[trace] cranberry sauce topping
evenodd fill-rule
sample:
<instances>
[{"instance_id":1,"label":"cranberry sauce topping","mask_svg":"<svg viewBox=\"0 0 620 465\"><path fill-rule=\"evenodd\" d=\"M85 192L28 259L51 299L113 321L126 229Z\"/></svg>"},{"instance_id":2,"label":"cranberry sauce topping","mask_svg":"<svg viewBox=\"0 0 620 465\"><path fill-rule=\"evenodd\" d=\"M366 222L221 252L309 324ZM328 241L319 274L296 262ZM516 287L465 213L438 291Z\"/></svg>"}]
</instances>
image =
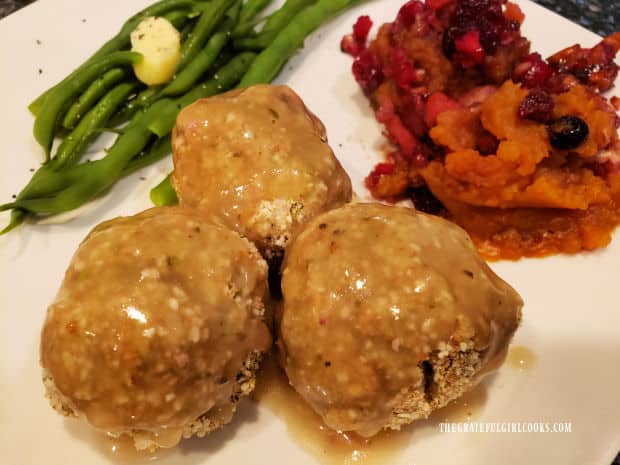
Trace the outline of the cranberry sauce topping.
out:
<instances>
[{"instance_id":1,"label":"cranberry sauce topping","mask_svg":"<svg viewBox=\"0 0 620 465\"><path fill-rule=\"evenodd\" d=\"M366 187L371 190L376 187L382 175L391 175L394 171L394 164L389 162L377 163L374 168L365 180Z\"/></svg>"},{"instance_id":2,"label":"cranberry sauce topping","mask_svg":"<svg viewBox=\"0 0 620 465\"><path fill-rule=\"evenodd\" d=\"M461 0L450 18L450 22L443 36L443 49L445 54L455 62L466 68L481 63L485 55L493 55L500 45L507 45L514 41L519 35L520 23L515 20L509 20L504 14L502 7L506 0Z\"/></svg>"},{"instance_id":3,"label":"cranberry sauce topping","mask_svg":"<svg viewBox=\"0 0 620 465\"><path fill-rule=\"evenodd\" d=\"M547 91L539 89L534 89L528 93L528 94L520 104L518 110L518 114L520 118L527 119L543 123L547 122L551 117L554 106L554 101Z\"/></svg>"},{"instance_id":4,"label":"cranberry sauce topping","mask_svg":"<svg viewBox=\"0 0 620 465\"><path fill-rule=\"evenodd\" d=\"M618 73L619 67L614 61L616 54L620 48L620 32L617 32L604 39L592 48L584 48L578 45L571 46L549 57L548 61L553 66L561 73L567 73L573 75L582 83L595 88L602 92L611 88Z\"/></svg>"},{"instance_id":5,"label":"cranberry sauce topping","mask_svg":"<svg viewBox=\"0 0 620 465\"><path fill-rule=\"evenodd\" d=\"M381 61L375 53L365 48L356 58L352 66L352 71L355 78L364 91L368 93L372 92L382 83L384 75L382 69Z\"/></svg>"},{"instance_id":6,"label":"cranberry sauce topping","mask_svg":"<svg viewBox=\"0 0 620 465\"><path fill-rule=\"evenodd\" d=\"M513 75L513 79L515 82L519 82L531 89L537 87L541 87L545 86L555 71L542 57L539 53L532 53L521 60L514 69Z\"/></svg>"},{"instance_id":7,"label":"cranberry sauce topping","mask_svg":"<svg viewBox=\"0 0 620 465\"><path fill-rule=\"evenodd\" d=\"M373 23L369 16L365 15L359 17L353 27L353 33L348 35L344 36L341 42L341 50L355 57L359 55L362 51L366 49L366 45L369 33Z\"/></svg>"},{"instance_id":8,"label":"cranberry sauce topping","mask_svg":"<svg viewBox=\"0 0 620 465\"><path fill-rule=\"evenodd\" d=\"M603 92L611 88L618 73L619 68L615 61L615 56L620 48L620 31L604 39L592 48L584 48L579 45L574 45L554 54L545 61L538 53L531 54L524 58L515 68L513 75L513 80L522 83L528 88L543 87L551 93L559 93L565 91L578 82Z\"/></svg>"}]
</instances>

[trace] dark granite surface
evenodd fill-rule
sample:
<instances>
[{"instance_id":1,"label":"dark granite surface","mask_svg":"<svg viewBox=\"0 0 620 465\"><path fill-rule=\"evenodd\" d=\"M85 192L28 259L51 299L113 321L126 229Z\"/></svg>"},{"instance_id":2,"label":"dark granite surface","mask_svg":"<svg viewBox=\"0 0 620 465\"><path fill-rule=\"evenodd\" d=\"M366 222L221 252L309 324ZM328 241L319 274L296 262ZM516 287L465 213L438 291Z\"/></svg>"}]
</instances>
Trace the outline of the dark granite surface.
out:
<instances>
[{"instance_id":1,"label":"dark granite surface","mask_svg":"<svg viewBox=\"0 0 620 465\"><path fill-rule=\"evenodd\" d=\"M533 0L541 5L599 34L604 36L616 31L620 31L620 0ZM19 8L32 2L34 0L0 0L0 19ZM620 454L619 454L612 465L620 465Z\"/></svg>"}]
</instances>

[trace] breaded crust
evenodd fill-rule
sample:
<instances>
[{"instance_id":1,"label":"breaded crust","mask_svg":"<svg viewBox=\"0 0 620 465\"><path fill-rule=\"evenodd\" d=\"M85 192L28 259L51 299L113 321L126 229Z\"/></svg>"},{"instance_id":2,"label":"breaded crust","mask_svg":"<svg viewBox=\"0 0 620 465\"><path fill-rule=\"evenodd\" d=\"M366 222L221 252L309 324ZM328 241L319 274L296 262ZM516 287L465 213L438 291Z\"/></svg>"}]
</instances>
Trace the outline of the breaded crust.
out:
<instances>
[{"instance_id":1,"label":"breaded crust","mask_svg":"<svg viewBox=\"0 0 620 465\"><path fill-rule=\"evenodd\" d=\"M258 351L253 351L248 356L236 377L230 399L230 408L225 416L213 416L211 411L207 412L185 425L182 432L182 437L186 439L195 436L201 438L225 425L231 420L240 400L251 393L255 389L256 377L262 357L262 353ZM69 399L57 389L51 376L44 369L43 376L43 383L46 389L45 396L56 411L61 414L68 417L79 417L77 411L72 405ZM147 431L133 429L126 431L114 433L114 436L128 435L133 438L135 449L140 450L153 451L161 447L153 438L152 434Z\"/></svg>"}]
</instances>

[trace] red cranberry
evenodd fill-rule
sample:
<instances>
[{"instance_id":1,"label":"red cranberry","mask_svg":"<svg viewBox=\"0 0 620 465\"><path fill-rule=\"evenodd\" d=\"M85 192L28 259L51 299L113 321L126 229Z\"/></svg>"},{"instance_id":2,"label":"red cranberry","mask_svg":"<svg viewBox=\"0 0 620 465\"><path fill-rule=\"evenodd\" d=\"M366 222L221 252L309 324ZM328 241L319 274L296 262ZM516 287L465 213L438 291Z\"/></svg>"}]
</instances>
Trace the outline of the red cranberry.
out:
<instances>
[{"instance_id":1,"label":"red cranberry","mask_svg":"<svg viewBox=\"0 0 620 465\"><path fill-rule=\"evenodd\" d=\"M551 96L546 91L538 89L531 90L518 107L518 116L523 119L527 119L543 123L547 122L551 117L552 112L554 108L554 102Z\"/></svg>"},{"instance_id":2,"label":"red cranberry","mask_svg":"<svg viewBox=\"0 0 620 465\"><path fill-rule=\"evenodd\" d=\"M403 89L409 89L412 84L416 83L418 79L418 75L411 61L404 50L401 48L396 47L391 50L390 65L391 63L391 72L396 83Z\"/></svg>"},{"instance_id":3,"label":"red cranberry","mask_svg":"<svg viewBox=\"0 0 620 465\"><path fill-rule=\"evenodd\" d=\"M478 32L478 41L485 54L493 55L500 45L507 45L513 42L519 35L519 21L510 20L503 14L502 5L506 0L461 0L450 18L448 26L443 36L442 43L444 54L462 66L472 65L472 59L466 54L453 56L458 50L456 42L471 32ZM471 44L473 36L465 40L465 44ZM477 57L473 64L476 64ZM471 49L471 45L466 48Z\"/></svg>"},{"instance_id":4,"label":"red cranberry","mask_svg":"<svg viewBox=\"0 0 620 465\"><path fill-rule=\"evenodd\" d=\"M484 50L480 42L480 33L477 31L470 31L455 40L455 49L459 54L460 61L463 67L467 68L483 62L485 55Z\"/></svg>"},{"instance_id":5,"label":"red cranberry","mask_svg":"<svg viewBox=\"0 0 620 465\"><path fill-rule=\"evenodd\" d=\"M404 125L416 138L420 138L427 134L428 129L425 123L424 118L426 103L424 94L414 92L410 92L402 96L402 103L398 108L397 112Z\"/></svg>"},{"instance_id":6,"label":"red cranberry","mask_svg":"<svg viewBox=\"0 0 620 465\"><path fill-rule=\"evenodd\" d=\"M428 97L426 104L424 119L428 127L432 127L436 124L438 115L443 112L449 110L461 109L462 105L457 101L452 99L442 92L435 92Z\"/></svg>"},{"instance_id":7,"label":"red cranberry","mask_svg":"<svg viewBox=\"0 0 620 465\"><path fill-rule=\"evenodd\" d=\"M381 177L385 175L391 175L394 171L394 163L383 163L378 163L373 169L370 174L366 177L365 182L366 187L371 190L375 188L378 184Z\"/></svg>"},{"instance_id":8,"label":"red cranberry","mask_svg":"<svg viewBox=\"0 0 620 465\"><path fill-rule=\"evenodd\" d=\"M343 37L341 41L340 47L342 52L346 53L354 57L358 56L361 51L365 48L365 44L360 44L351 33Z\"/></svg>"},{"instance_id":9,"label":"red cranberry","mask_svg":"<svg viewBox=\"0 0 620 465\"><path fill-rule=\"evenodd\" d=\"M425 8L421 1L417 0L410 0L401 7L398 13L396 21L406 27L410 26L415 23L417 15L424 12Z\"/></svg>"},{"instance_id":10,"label":"red cranberry","mask_svg":"<svg viewBox=\"0 0 620 465\"><path fill-rule=\"evenodd\" d=\"M426 0L425 2L426 6L432 9L433 10L438 10L455 2L455 0Z\"/></svg>"},{"instance_id":11,"label":"red cranberry","mask_svg":"<svg viewBox=\"0 0 620 465\"><path fill-rule=\"evenodd\" d=\"M353 27L353 35L357 41L366 42L368 35L373 23L369 16L365 15L359 17Z\"/></svg>"},{"instance_id":12,"label":"red cranberry","mask_svg":"<svg viewBox=\"0 0 620 465\"><path fill-rule=\"evenodd\" d=\"M521 61L515 68L513 75L513 81L523 83L527 88L544 87L547 83L549 79L553 76L554 72L553 68L545 61L544 61L539 53L532 53L521 60Z\"/></svg>"},{"instance_id":13,"label":"red cranberry","mask_svg":"<svg viewBox=\"0 0 620 465\"><path fill-rule=\"evenodd\" d=\"M364 49L355 60L352 66L352 71L357 81L365 92L369 93L374 91L383 81L383 73L380 59L377 54L367 49Z\"/></svg>"},{"instance_id":14,"label":"red cranberry","mask_svg":"<svg viewBox=\"0 0 620 465\"><path fill-rule=\"evenodd\" d=\"M353 33L344 36L341 41L341 49L342 51L355 57L359 55L362 51L366 49L366 44L369 32L373 23L369 16L365 15L359 17L353 27Z\"/></svg>"}]
</instances>

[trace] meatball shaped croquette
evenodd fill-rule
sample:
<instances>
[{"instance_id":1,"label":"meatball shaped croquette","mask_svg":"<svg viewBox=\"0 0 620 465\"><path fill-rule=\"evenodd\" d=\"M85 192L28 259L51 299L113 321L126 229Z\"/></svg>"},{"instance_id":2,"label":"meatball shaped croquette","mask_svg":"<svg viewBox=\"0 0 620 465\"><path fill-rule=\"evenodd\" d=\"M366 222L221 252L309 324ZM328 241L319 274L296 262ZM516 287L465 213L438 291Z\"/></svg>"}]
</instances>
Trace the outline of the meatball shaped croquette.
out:
<instances>
[{"instance_id":1,"label":"meatball shaped croquette","mask_svg":"<svg viewBox=\"0 0 620 465\"><path fill-rule=\"evenodd\" d=\"M520 321L522 300L510 286L493 273L479 255L464 231L448 221L404 208L373 204L349 204L316 217L293 242L286 253L282 278L283 307L279 316L279 344L282 362L291 384L331 428L370 436L385 428L397 429L402 425L423 418L473 387L484 371L502 361L510 340Z\"/></svg>"},{"instance_id":2,"label":"meatball shaped croquette","mask_svg":"<svg viewBox=\"0 0 620 465\"><path fill-rule=\"evenodd\" d=\"M198 101L182 110L178 117L173 133L174 185L181 205L197 208L253 241L268 259L281 254L289 241L313 216L351 201L352 191L350 179L328 145L324 125L306 107L298 95L287 86L259 85Z\"/></svg>"},{"instance_id":3,"label":"meatball shaped croquette","mask_svg":"<svg viewBox=\"0 0 620 465\"><path fill-rule=\"evenodd\" d=\"M91 426L114 435L127 434L132 436L138 449L174 446L183 437L202 436L230 421L240 397L251 392L261 353L269 349L272 339L263 318L267 268L265 261L250 242L222 226L215 226L189 210L172 207L151 209L135 216L111 220L95 228L79 247L70 264L57 297L48 310L41 337L41 358L47 395L55 408L65 415L84 417Z\"/></svg>"}]
</instances>

